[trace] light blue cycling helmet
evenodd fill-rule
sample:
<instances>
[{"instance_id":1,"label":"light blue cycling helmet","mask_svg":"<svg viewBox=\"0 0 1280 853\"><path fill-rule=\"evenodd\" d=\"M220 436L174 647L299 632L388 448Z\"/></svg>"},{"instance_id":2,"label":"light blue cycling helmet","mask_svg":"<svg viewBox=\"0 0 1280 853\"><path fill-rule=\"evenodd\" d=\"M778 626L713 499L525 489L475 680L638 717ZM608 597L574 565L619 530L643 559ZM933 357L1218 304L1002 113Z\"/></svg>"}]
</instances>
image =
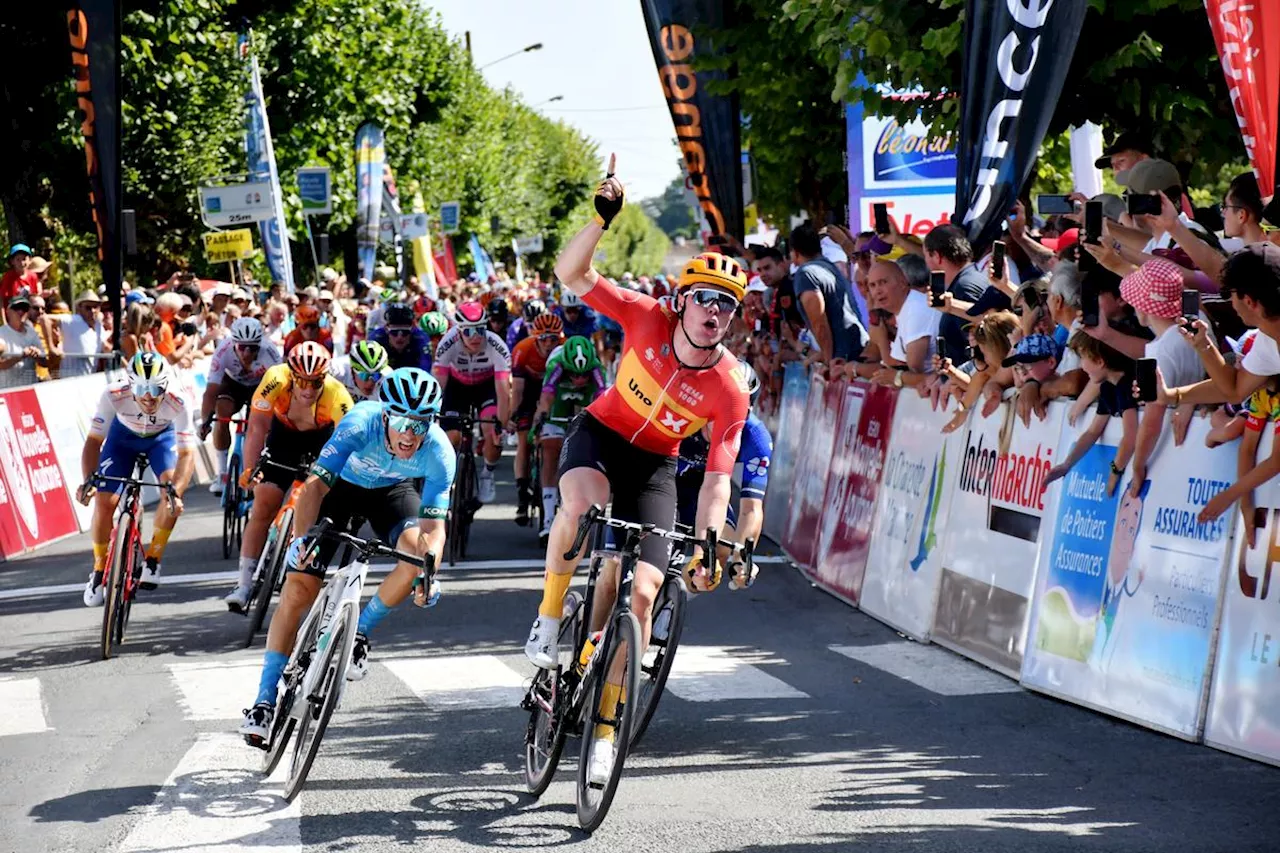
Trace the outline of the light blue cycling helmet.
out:
<instances>
[{"instance_id":1,"label":"light blue cycling helmet","mask_svg":"<svg viewBox=\"0 0 1280 853\"><path fill-rule=\"evenodd\" d=\"M377 394L389 414L418 418L430 418L439 414L443 396L440 384L430 373L418 368L404 367L393 371L382 380Z\"/></svg>"}]
</instances>

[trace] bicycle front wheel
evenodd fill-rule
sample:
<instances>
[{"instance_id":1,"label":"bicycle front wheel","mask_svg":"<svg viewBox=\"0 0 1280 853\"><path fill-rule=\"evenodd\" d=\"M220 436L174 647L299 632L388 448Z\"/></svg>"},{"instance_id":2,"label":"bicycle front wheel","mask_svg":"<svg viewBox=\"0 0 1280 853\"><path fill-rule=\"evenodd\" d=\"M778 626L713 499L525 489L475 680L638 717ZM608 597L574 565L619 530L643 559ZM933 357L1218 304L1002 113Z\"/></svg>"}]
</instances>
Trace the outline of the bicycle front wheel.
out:
<instances>
[{"instance_id":1,"label":"bicycle front wheel","mask_svg":"<svg viewBox=\"0 0 1280 853\"><path fill-rule=\"evenodd\" d=\"M286 548L285 541L292 527L293 509L287 509L281 516L280 521L268 532L268 539L261 555L254 583L249 623L245 641L246 649L252 645L257 634L262 627L278 582L278 577L283 571L283 559Z\"/></svg>"},{"instance_id":2,"label":"bicycle front wheel","mask_svg":"<svg viewBox=\"0 0 1280 853\"><path fill-rule=\"evenodd\" d=\"M292 803L304 785L345 684L345 674L351 657L357 626L357 615L355 607L349 606L333 622L325 651L319 664L323 669L313 695L298 698L306 703L296 736L289 775L283 792L286 800Z\"/></svg>"},{"instance_id":3,"label":"bicycle front wheel","mask_svg":"<svg viewBox=\"0 0 1280 853\"><path fill-rule=\"evenodd\" d=\"M468 451L460 454L461 458L451 497L448 538L449 538L449 560L451 567L465 558L471 519L471 501L475 491L475 469L474 454Z\"/></svg>"},{"instance_id":4,"label":"bicycle front wheel","mask_svg":"<svg viewBox=\"0 0 1280 853\"><path fill-rule=\"evenodd\" d=\"M613 800L628 752L631 733L636 713L635 700L640 690L640 628L636 618L630 611L614 615L603 657L595 668L584 714L583 733L577 777L577 814L582 830L593 832L604 819ZM604 783L592 783L589 778L592 749L595 743L594 728L598 724L612 725L614 729L612 770ZM612 717L605 718L599 711L608 674L620 659L623 670L622 696Z\"/></svg>"},{"instance_id":5,"label":"bicycle front wheel","mask_svg":"<svg viewBox=\"0 0 1280 853\"><path fill-rule=\"evenodd\" d=\"M570 696L565 695L565 682L561 675L574 664L578 652L575 646L584 612L580 599L575 592L566 594L564 614L558 636L560 661L555 670L539 670L529 691L529 701L532 706L525 746L525 773L527 789L536 799L543 794L553 779L571 721L565 717Z\"/></svg>"},{"instance_id":6,"label":"bicycle front wheel","mask_svg":"<svg viewBox=\"0 0 1280 853\"><path fill-rule=\"evenodd\" d=\"M241 500L239 481L241 470L241 463L239 455L232 455L228 460L222 500L223 512L222 540L223 558L228 559L232 556L237 536L237 525Z\"/></svg>"},{"instance_id":7,"label":"bicycle front wheel","mask_svg":"<svg viewBox=\"0 0 1280 853\"><path fill-rule=\"evenodd\" d=\"M105 596L100 644L102 660L110 659L113 650L121 643L123 627L122 616L125 606L126 577L132 567L133 518L125 513L115 530L110 557L103 582Z\"/></svg>"},{"instance_id":8,"label":"bicycle front wheel","mask_svg":"<svg viewBox=\"0 0 1280 853\"><path fill-rule=\"evenodd\" d=\"M641 685L637 700L635 727L631 737L630 748L634 749L651 722L671 671L683 629L688 599L688 595L677 578L668 575L659 593L653 609L653 628L649 645L641 657Z\"/></svg>"}]
</instances>

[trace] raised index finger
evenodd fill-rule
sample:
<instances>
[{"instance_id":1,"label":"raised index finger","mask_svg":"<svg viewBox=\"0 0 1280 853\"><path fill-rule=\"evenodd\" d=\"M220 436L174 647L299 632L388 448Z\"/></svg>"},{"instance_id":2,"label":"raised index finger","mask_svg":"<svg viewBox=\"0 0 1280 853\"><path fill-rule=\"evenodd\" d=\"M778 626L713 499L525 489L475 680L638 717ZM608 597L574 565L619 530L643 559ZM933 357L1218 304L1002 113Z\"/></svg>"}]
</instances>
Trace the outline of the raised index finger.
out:
<instances>
[{"instance_id":1,"label":"raised index finger","mask_svg":"<svg viewBox=\"0 0 1280 853\"><path fill-rule=\"evenodd\" d=\"M607 169L606 177L612 177L616 171L616 151L615 153L611 153Z\"/></svg>"}]
</instances>

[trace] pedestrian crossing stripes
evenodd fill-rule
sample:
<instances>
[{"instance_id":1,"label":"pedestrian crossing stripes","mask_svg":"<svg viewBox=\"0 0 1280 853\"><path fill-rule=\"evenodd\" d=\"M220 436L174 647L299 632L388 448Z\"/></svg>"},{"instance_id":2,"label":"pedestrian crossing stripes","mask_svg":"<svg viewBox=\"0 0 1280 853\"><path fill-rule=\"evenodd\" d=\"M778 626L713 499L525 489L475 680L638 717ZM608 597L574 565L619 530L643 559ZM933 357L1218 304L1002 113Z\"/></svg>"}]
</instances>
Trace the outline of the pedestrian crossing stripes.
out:
<instances>
[{"instance_id":1,"label":"pedestrian crossing stripes","mask_svg":"<svg viewBox=\"0 0 1280 853\"><path fill-rule=\"evenodd\" d=\"M39 678L20 678L18 679L0 679L0 736L40 733L52 730L46 720Z\"/></svg>"},{"instance_id":2,"label":"pedestrian crossing stripes","mask_svg":"<svg viewBox=\"0 0 1280 853\"><path fill-rule=\"evenodd\" d=\"M808 695L763 670L743 660L741 654L719 647L685 646L681 645L678 649L666 687L670 693L689 702L713 702L725 700L786 699L808 699Z\"/></svg>"},{"instance_id":3,"label":"pedestrian crossing stripes","mask_svg":"<svg viewBox=\"0 0 1280 853\"><path fill-rule=\"evenodd\" d=\"M936 694L947 696L963 696L1022 692L1018 683L936 646L905 642L892 642L878 645L858 646L828 646L832 651L914 684Z\"/></svg>"},{"instance_id":4,"label":"pedestrian crossing stripes","mask_svg":"<svg viewBox=\"0 0 1280 853\"><path fill-rule=\"evenodd\" d=\"M190 720L227 720L241 717L247 701L256 694L261 665L257 659L241 659L234 661L221 661L215 660L170 664L168 668L178 688L185 715Z\"/></svg>"},{"instance_id":5,"label":"pedestrian crossing stripes","mask_svg":"<svg viewBox=\"0 0 1280 853\"><path fill-rule=\"evenodd\" d=\"M239 736L228 733L202 733L184 755L118 849L126 853L148 853L181 850L185 853L298 853L302 850L300 827L301 797L288 804L280 794L289 763L283 761L272 777L264 780L259 770L260 752L246 749Z\"/></svg>"},{"instance_id":6,"label":"pedestrian crossing stripes","mask_svg":"<svg viewBox=\"0 0 1280 853\"><path fill-rule=\"evenodd\" d=\"M382 663L420 699L431 708L442 710L509 708L517 706L526 688L526 676L509 666L500 657L485 654L452 656L385 659Z\"/></svg>"}]
</instances>

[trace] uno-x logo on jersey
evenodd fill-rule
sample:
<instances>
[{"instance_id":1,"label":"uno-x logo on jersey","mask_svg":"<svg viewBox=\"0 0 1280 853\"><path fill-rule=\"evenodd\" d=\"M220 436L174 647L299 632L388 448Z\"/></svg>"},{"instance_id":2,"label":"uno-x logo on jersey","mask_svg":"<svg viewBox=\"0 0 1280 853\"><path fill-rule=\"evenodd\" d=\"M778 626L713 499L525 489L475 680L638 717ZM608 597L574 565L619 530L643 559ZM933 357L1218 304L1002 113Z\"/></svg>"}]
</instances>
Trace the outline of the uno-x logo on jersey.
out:
<instances>
[{"instance_id":1,"label":"uno-x logo on jersey","mask_svg":"<svg viewBox=\"0 0 1280 853\"><path fill-rule=\"evenodd\" d=\"M628 351L621 361L618 372L617 384L623 392L621 396L635 412L645 418L660 432L670 438L677 439L700 429L707 421L682 405L666 393L657 379L649 373L635 351Z\"/></svg>"}]
</instances>

